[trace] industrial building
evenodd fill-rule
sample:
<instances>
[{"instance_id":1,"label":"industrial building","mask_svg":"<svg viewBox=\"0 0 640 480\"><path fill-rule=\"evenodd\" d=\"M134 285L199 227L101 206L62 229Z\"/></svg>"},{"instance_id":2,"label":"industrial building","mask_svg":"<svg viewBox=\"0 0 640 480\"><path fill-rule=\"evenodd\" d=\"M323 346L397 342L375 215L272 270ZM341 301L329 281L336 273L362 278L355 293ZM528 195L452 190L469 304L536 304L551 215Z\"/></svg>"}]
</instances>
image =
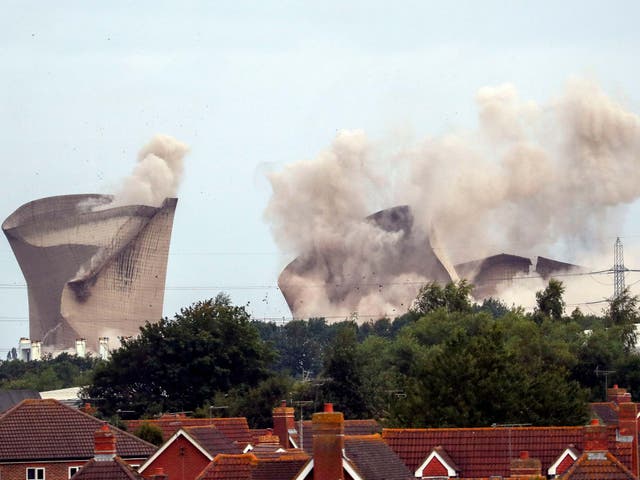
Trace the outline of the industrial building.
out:
<instances>
[{"instance_id":1,"label":"industrial building","mask_svg":"<svg viewBox=\"0 0 640 480\"><path fill-rule=\"evenodd\" d=\"M77 339L85 340L87 350L102 354L105 338L110 338L115 348L118 338L136 335L143 323L157 321L162 317L167 261L172 227L177 199L168 197L161 206L132 205L109 208L112 196L93 194L82 194L51 197L32 201L20 207L3 222L2 227L25 277L28 289L30 340L45 352L55 352L77 348Z\"/></svg>"}]
</instances>

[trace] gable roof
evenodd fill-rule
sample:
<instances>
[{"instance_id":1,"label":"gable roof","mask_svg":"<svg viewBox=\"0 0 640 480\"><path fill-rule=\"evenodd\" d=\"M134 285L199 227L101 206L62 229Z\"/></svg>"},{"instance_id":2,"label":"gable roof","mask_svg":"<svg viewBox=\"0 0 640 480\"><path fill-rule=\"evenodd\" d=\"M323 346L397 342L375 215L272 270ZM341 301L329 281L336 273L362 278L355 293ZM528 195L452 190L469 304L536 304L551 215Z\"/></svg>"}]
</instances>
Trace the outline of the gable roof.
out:
<instances>
[{"instance_id":1,"label":"gable roof","mask_svg":"<svg viewBox=\"0 0 640 480\"><path fill-rule=\"evenodd\" d=\"M456 428L434 429L384 429L382 434L385 441L411 471L415 472L432 450L439 446L443 447L460 469L459 476L469 478L484 478L492 476L510 477L510 459L517 458L519 451L528 451L531 458L540 459L544 473L570 445L575 445L579 450L584 450L584 426L574 427L523 427L501 428ZM609 452L613 454L625 465L631 465L631 443L616 442L616 426L607 426Z\"/></svg>"},{"instance_id":2,"label":"gable roof","mask_svg":"<svg viewBox=\"0 0 640 480\"><path fill-rule=\"evenodd\" d=\"M242 453L242 449L236 442L232 440L216 426L209 425L207 426L186 427L182 430L186 432L203 448L213 457L218 454L238 454Z\"/></svg>"},{"instance_id":3,"label":"gable roof","mask_svg":"<svg viewBox=\"0 0 640 480\"><path fill-rule=\"evenodd\" d=\"M446 476L452 477L456 476L460 470L459 468L446 452L446 450L440 446L433 449L422 464L418 468L415 473L416 476L424 477L434 475L425 475L425 473L432 472L435 470L446 472Z\"/></svg>"},{"instance_id":4,"label":"gable roof","mask_svg":"<svg viewBox=\"0 0 640 480\"><path fill-rule=\"evenodd\" d=\"M26 399L0 416L0 462L46 460L75 459L80 460L94 458L94 432L102 426L104 422L90 415L51 399ZM123 458L146 458L156 451L157 447L115 427L109 426L116 439L117 455Z\"/></svg>"},{"instance_id":5,"label":"gable roof","mask_svg":"<svg viewBox=\"0 0 640 480\"><path fill-rule=\"evenodd\" d=\"M242 417L216 418L196 418L188 417L183 414L166 414L158 418L152 419L126 420L125 423L129 431L134 431L144 423L146 423L157 426L162 432L164 442L174 435L179 429L187 427L204 426L208 426L213 425L217 427L232 440L247 444L251 442L252 438L252 434L246 418Z\"/></svg>"},{"instance_id":6,"label":"gable roof","mask_svg":"<svg viewBox=\"0 0 640 480\"><path fill-rule=\"evenodd\" d=\"M112 461L97 461L93 459L86 463L72 478L75 480L142 480L145 478L126 463L116 456Z\"/></svg>"},{"instance_id":7,"label":"gable roof","mask_svg":"<svg viewBox=\"0 0 640 480\"><path fill-rule=\"evenodd\" d=\"M361 477L366 480L406 480L413 479L413 475L384 441L380 435L375 434L373 435L351 436L345 436L345 452L346 460L350 462Z\"/></svg>"},{"instance_id":8,"label":"gable roof","mask_svg":"<svg viewBox=\"0 0 640 480\"><path fill-rule=\"evenodd\" d=\"M563 480L599 480L603 479L612 480L637 480L637 478L619 461L609 452L586 452L573 464L566 473L559 477Z\"/></svg>"},{"instance_id":9,"label":"gable roof","mask_svg":"<svg viewBox=\"0 0 640 480\"><path fill-rule=\"evenodd\" d=\"M221 432L214 425L210 425L203 427L187 427L179 430L168 440L151 456L146 461L139 469L142 473L151 465L176 441L180 438L183 438L194 446L208 461L212 461L219 454L243 454L242 449L237 443L232 441Z\"/></svg>"}]
</instances>

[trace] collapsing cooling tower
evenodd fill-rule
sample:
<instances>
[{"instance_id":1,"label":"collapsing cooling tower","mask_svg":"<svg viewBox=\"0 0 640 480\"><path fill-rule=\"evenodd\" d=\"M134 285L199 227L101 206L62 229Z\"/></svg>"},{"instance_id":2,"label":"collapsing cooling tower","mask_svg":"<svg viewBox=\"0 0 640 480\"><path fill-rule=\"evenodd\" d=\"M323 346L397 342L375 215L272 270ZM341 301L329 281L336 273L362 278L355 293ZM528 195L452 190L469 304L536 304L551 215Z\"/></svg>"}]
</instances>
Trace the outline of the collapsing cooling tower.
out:
<instances>
[{"instance_id":1,"label":"collapsing cooling tower","mask_svg":"<svg viewBox=\"0 0 640 480\"><path fill-rule=\"evenodd\" d=\"M374 228L373 235L378 231L398 233L398 237L392 248L377 252L369 246L366 255L361 257L364 263L370 258L376 258L376 273L358 261L355 266L357 271L350 270L354 265L347 266L348 257L355 253L334 244L302 254L286 266L277 281L294 318L334 315L338 318L358 311L364 305L374 309L366 313L364 320L378 316L402 313L408 309L421 284L431 281L442 284L464 278L474 285L473 296L477 300L499 295L502 291L510 286L515 278L535 275L546 281L554 275L586 270L582 267L538 256L534 269L531 258L502 253L473 261L452 265L447 261L444 247L435 248L432 244L433 237L416 229L410 207L400 206L376 212L364 220ZM381 304L384 310L375 311ZM416 280L403 282L407 278Z\"/></svg>"},{"instance_id":2,"label":"collapsing cooling tower","mask_svg":"<svg viewBox=\"0 0 640 480\"><path fill-rule=\"evenodd\" d=\"M89 349L97 350L99 337L126 337L139 333L139 327L147 321L153 322L161 319L170 238L177 199L168 197L160 207L134 205L108 208L113 197L93 194L50 197L33 201L22 206L6 219L2 226L22 270L28 286L30 335L32 340L41 340L44 347L56 351L73 348L76 338L85 338Z\"/></svg>"},{"instance_id":3,"label":"collapsing cooling tower","mask_svg":"<svg viewBox=\"0 0 640 480\"><path fill-rule=\"evenodd\" d=\"M417 230L411 209L405 205L380 211L367 217L364 221L372 228L369 232L371 236L381 233L393 234L394 240L392 249L375 242L358 246L362 261L350 262L354 252L339 245L321 246L294 259L281 273L278 280L279 287L292 313L295 318L306 318L310 316L326 316L327 312L338 315L357 312L363 301L372 296L382 296L385 303L406 310L420 287L415 281L398 289L400 292L387 288L388 279L430 279L443 283L450 281L451 277L444 264L436 254L427 236ZM369 306L369 311L359 313L372 314L376 308ZM316 300L322 294L323 300Z\"/></svg>"}]
</instances>

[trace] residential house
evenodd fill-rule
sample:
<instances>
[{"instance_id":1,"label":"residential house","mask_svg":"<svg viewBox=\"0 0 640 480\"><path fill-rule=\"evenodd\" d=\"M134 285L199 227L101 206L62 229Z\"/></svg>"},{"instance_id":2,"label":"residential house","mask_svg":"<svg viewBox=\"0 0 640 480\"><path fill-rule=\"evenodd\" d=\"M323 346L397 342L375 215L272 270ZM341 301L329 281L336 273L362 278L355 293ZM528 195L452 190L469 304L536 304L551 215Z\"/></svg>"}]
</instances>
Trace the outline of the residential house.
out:
<instances>
[{"instance_id":1,"label":"residential house","mask_svg":"<svg viewBox=\"0 0 640 480\"><path fill-rule=\"evenodd\" d=\"M247 445L245 441L240 442L228 436L229 432L225 433L219 428L210 424L205 426L198 426L181 428L166 442L140 467L139 472L146 478L151 478L156 469L161 468L168 475L170 479L193 480L211 463L218 454L242 454ZM232 437L238 438L232 431Z\"/></svg>"},{"instance_id":2,"label":"residential house","mask_svg":"<svg viewBox=\"0 0 640 480\"><path fill-rule=\"evenodd\" d=\"M67 480L83 465L94 457L94 432L103 426L102 421L90 415L51 399L26 399L0 415L0 479L5 480ZM108 426L117 441L117 455L126 463L133 466L139 466L156 451L157 447L115 427Z\"/></svg>"},{"instance_id":3,"label":"residential house","mask_svg":"<svg viewBox=\"0 0 640 480\"><path fill-rule=\"evenodd\" d=\"M75 480L144 480L142 476L133 468L116 455L116 437L107 425L105 424L94 433L94 444L95 454L94 458L81 467L79 471L74 474L72 478ZM156 476L154 480L161 480L162 476Z\"/></svg>"}]
</instances>

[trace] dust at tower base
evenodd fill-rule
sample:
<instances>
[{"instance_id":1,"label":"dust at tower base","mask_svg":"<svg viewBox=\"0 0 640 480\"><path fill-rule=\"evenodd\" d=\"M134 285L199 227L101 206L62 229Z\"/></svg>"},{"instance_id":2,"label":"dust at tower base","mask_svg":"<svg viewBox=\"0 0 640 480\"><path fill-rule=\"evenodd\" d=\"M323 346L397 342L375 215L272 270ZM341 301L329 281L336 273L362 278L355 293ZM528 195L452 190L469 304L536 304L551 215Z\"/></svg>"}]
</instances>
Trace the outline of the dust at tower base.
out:
<instances>
[{"instance_id":1,"label":"dust at tower base","mask_svg":"<svg viewBox=\"0 0 640 480\"><path fill-rule=\"evenodd\" d=\"M167 198L160 207L133 205L108 208L113 197L99 194L82 194L51 197L32 201L20 207L4 221L2 227L21 268L28 287L29 311L29 333L32 340L41 340L45 350L55 352L74 348L76 338L86 338L88 349L97 351L100 336L114 338L138 335L141 324L161 320L169 246L177 198Z\"/></svg>"}]
</instances>

